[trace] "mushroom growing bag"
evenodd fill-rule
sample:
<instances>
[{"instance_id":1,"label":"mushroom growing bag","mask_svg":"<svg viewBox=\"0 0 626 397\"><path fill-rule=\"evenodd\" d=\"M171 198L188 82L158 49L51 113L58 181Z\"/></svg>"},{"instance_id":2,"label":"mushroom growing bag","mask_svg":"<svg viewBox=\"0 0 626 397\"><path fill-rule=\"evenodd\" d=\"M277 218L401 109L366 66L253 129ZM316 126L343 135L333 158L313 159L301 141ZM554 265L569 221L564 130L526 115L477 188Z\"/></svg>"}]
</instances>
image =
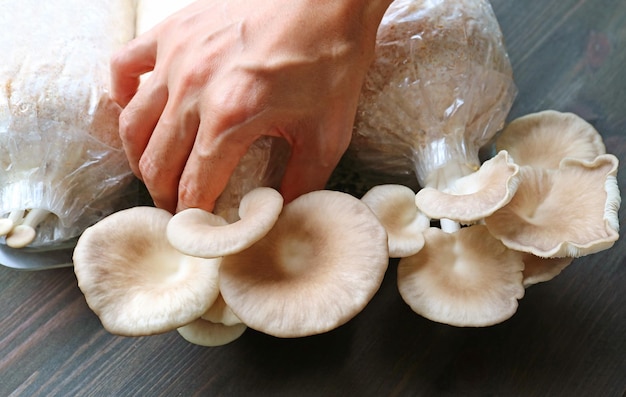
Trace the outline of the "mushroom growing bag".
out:
<instances>
[{"instance_id":1,"label":"mushroom growing bag","mask_svg":"<svg viewBox=\"0 0 626 397\"><path fill-rule=\"evenodd\" d=\"M472 171L479 167L478 152L502 127L516 94L511 67L498 23L489 2L484 0L396 0L389 7L379 28L377 39L376 58L367 74L361 96L351 145L348 153L366 168L386 174L404 174L415 173L420 186L431 184L430 179L451 162Z\"/></svg>"},{"instance_id":2,"label":"mushroom growing bag","mask_svg":"<svg viewBox=\"0 0 626 397\"><path fill-rule=\"evenodd\" d=\"M41 246L55 244L79 235L84 229L114 210L114 203L127 194L132 175L118 135L118 118L121 109L109 99L108 91L110 75L109 64L112 53L133 37L135 20L134 0L48 0L2 0L0 4L0 119L0 215L6 217L11 213L41 209L51 212L37 228L37 236L30 246Z\"/></svg>"}]
</instances>

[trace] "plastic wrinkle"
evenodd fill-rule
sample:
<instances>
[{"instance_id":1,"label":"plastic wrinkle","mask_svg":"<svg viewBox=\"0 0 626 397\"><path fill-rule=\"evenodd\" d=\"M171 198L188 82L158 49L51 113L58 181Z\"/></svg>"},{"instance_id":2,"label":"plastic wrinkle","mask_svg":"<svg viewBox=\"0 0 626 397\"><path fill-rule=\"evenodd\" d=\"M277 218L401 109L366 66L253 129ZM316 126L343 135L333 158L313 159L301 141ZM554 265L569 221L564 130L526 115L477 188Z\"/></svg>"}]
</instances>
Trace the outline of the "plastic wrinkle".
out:
<instances>
[{"instance_id":1,"label":"plastic wrinkle","mask_svg":"<svg viewBox=\"0 0 626 397\"><path fill-rule=\"evenodd\" d=\"M425 186L437 170L453 162L466 166L467 170L476 169L480 165L479 152L503 126L517 91L514 84L511 67L497 20L488 1L462 0L396 0L389 8L379 28L377 39L376 58L367 74L359 105L352 143L348 152L367 168L392 174L414 172L421 186Z\"/></svg>"},{"instance_id":2,"label":"plastic wrinkle","mask_svg":"<svg viewBox=\"0 0 626 397\"><path fill-rule=\"evenodd\" d=\"M4 54L0 69L0 216L6 216L13 210L46 209L56 215L39 224L37 236L31 246L36 247L59 243L79 235L84 229L122 206L130 193L129 188L133 179L118 134L118 119L121 109L108 97L109 63L111 54L134 36L134 0L91 0L88 8L79 0L41 2L33 0L11 0L0 2L0 25L7 34L0 36L0 53Z\"/></svg>"}]
</instances>

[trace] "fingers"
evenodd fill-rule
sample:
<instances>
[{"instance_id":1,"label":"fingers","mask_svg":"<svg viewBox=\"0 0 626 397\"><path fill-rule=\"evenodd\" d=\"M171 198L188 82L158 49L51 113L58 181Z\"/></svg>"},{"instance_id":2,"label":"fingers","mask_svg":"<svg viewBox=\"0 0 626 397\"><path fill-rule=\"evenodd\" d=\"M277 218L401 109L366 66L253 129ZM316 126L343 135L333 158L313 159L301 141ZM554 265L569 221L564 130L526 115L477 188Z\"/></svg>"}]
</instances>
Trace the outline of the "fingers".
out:
<instances>
[{"instance_id":1,"label":"fingers","mask_svg":"<svg viewBox=\"0 0 626 397\"><path fill-rule=\"evenodd\" d=\"M155 205L174 213L176 209L178 197L178 187L180 179L193 147L200 121L198 113L193 109L184 109L168 103L153 133L139 162L139 169L143 181L150 193Z\"/></svg>"},{"instance_id":2,"label":"fingers","mask_svg":"<svg viewBox=\"0 0 626 397\"><path fill-rule=\"evenodd\" d=\"M152 70L156 62L157 45L151 34L144 34L131 41L111 58L111 98L124 108L128 104L135 94L139 85L141 75Z\"/></svg>"},{"instance_id":3,"label":"fingers","mask_svg":"<svg viewBox=\"0 0 626 397\"><path fill-rule=\"evenodd\" d=\"M147 147L154 129L155 129L168 100L168 95L167 88L163 85L157 85L147 81L133 98L122 112L120 116L119 127L119 131L126 155L132 170L140 179L144 179L141 171L139 165L141 158Z\"/></svg>"},{"instance_id":4,"label":"fingers","mask_svg":"<svg viewBox=\"0 0 626 397\"><path fill-rule=\"evenodd\" d=\"M351 136L352 117L345 117L348 112L338 115L340 119L331 119L307 131L300 131L292 143L291 154L281 184L281 192L286 202L290 202L301 195L312 191L324 189L331 175L349 144Z\"/></svg>"},{"instance_id":5,"label":"fingers","mask_svg":"<svg viewBox=\"0 0 626 397\"><path fill-rule=\"evenodd\" d=\"M188 208L201 208L208 211L212 211L219 196L223 191L240 160L254 141L260 136L241 126L235 127L231 131L223 132L212 125L211 121L201 119L199 131L179 182L178 191L178 202L176 212ZM214 132L221 132L216 136Z\"/></svg>"}]
</instances>

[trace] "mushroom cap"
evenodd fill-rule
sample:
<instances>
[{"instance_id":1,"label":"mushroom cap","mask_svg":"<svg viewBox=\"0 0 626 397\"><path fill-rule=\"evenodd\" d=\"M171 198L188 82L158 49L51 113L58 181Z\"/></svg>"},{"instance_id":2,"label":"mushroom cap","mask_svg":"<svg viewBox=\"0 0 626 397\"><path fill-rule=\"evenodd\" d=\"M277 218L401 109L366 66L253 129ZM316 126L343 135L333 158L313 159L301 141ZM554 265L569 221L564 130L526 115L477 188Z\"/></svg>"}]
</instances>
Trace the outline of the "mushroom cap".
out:
<instances>
[{"instance_id":1,"label":"mushroom cap","mask_svg":"<svg viewBox=\"0 0 626 397\"><path fill-rule=\"evenodd\" d=\"M415 192L410 188L404 185L389 184L372 187L361 199L373 212L378 218L387 232L389 256L395 258L409 256L418 252L424 245L423 231L430 227L430 219L417 209L415 202Z\"/></svg>"},{"instance_id":2,"label":"mushroom cap","mask_svg":"<svg viewBox=\"0 0 626 397\"><path fill-rule=\"evenodd\" d=\"M233 254L247 248L265 235L274 225L283 207L283 198L274 188L261 187L252 190L242 197L239 208L239 220L229 225L222 217L197 208L185 209L172 217L167 226L167 237L170 243L178 250L188 255L206 258L214 258Z\"/></svg>"},{"instance_id":3,"label":"mushroom cap","mask_svg":"<svg viewBox=\"0 0 626 397\"><path fill-rule=\"evenodd\" d=\"M424 248L416 255L401 259L398 268L398 288L403 299L415 312L433 321L458 326L489 326L506 320L516 312L518 305L517 301L523 297L524 292L522 271L524 267L520 253L509 249L491 235L484 225L474 225L449 234L437 228L431 228L424 232L426 242Z\"/></svg>"},{"instance_id":4,"label":"mushroom cap","mask_svg":"<svg viewBox=\"0 0 626 397\"><path fill-rule=\"evenodd\" d=\"M242 321L234 314L230 308L226 303L223 298L223 297L220 293L215 301L207 311L200 317L204 320L209 321L213 323L220 323L228 326L242 323Z\"/></svg>"},{"instance_id":5,"label":"mushroom cap","mask_svg":"<svg viewBox=\"0 0 626 397\"><path fill-rule=\"evenodd\" d=\"M607 153L601 136L594 127L578 116L572 113L564 113L552 110L546 110L517 118L508 124L496 140L496 150L507 150L511 156L518 165L529 165L535 167L557 169L562 159L569 157L590 161L601 155Z\"/></svg>"},{"instance_id":6,"label":"mushroom cap","mask_svg":"<svg viewBox=\"0 0 626 397\"><path fill-rule=\"evenodd\" d=\"M338 327L352 318L364 308L379 288L388 265L387 235L384 228L368 207L360 200L345 193L330 191L315 191L303 195L286 205L274 227L266 236L249 248L237 254L225 257L220 268L220 289L224 299L235 315L251 328L278 337L299 337L322 333Z\"/></svg>"},{"instance_id":7,"label":"mushroom cap","mask_svg":"<svg viewBox=\"0 0 626 397\"><path fill-rule=\"evenodd\" d=\"M519 167L512 162L506 151L500 151L497 155L483 164L478 171L457 180L444 192L431 187L425 187L416 193L415 202L416 206L429 217L433 219L449 219L462 223L471 223L487 217L505 205L513 198L519 183Z\"/></svg>"},{"instance_id":8,"label":"mushroom cap","mask_svg":"<svg viewBox=\"0 0 626 397\"><path fill-rule=\"evenodd\" d=\"M201 318L192 322L177 329L178 333L186 340L191 343L198 345L210 347L225 345L239 338L244 333L247 328L245 324L240 323L232 325L226 325L219 323L215 323Z\"/></svg>"},{"instance_id":9,"label":"mushroom cap","mask_svg":"<svg viewBox=\"0 0 626 397\"><path fill-rule=\"evenodd\" d=\"M136 207L111 214L86 230L78 241L73 255L74 267L79 287L83 293L90 308L97 314L105 328L111 333L128 336L150 335L170 331L197 319L204 314L218 296L218 276L220 259L204 259L184 255L174 249L167 240L165 234L166 226L172 215L167 211L151 207Z\"/></svg>"},{"instance_id":10,"label":"mushroom cap","mask_svg":"<svg viewBox=\"0 0 626 397\"><path fill-rule=\"evenodd\" d=\"M528 252L541 257L576 257L593 253L609 248L619 238L619 228L618 211L621 200L616 178L618 161L615 156L607 154L596 157L595 161L590 162L567 158L562 161L559 169L547 169L525 166L520 168L521 182L513 199L504 207L485 219L485 223L492 234L510 248L519 251Z\"/></svg>"},{"instance_id":11,"label":"mushroom cap","mask_svg":"<svg viewBox=\"0 0 626 397\"><path fill-rule=\"evenodd\" d=\"M537 283L549 281L561 273L561 271L571 264L574 259L570 257L556 258L542 258L526 252L523 256L524 268L523 274L524 278L523 283L526 288Z\"/></svg>"}]
</instances>

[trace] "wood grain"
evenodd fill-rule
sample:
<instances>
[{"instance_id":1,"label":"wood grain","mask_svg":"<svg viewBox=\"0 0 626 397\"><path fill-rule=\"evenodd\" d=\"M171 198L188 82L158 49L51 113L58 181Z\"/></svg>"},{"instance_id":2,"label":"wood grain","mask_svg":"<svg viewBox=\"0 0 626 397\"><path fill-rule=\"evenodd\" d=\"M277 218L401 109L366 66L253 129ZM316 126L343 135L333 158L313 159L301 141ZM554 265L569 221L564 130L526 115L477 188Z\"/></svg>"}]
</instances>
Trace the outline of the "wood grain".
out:
<instances>
[{"instance_id":1,"label":"wood grain","mask_svg":"<svg viewBox=\"0 0 626 397\"><path fill-rule=\"evenodd\" d=\"M514 317L500 325L479 329L456 328L431 322L414 314L402 301L396 289L394 260L378 294L366 309L351 322L328 334L294 340L274 338L249 330L235 343L214 349L190 345L175 333L141 338L123 338L108 334L86 304L70 268L27 273L0 267L0 396L419 396L624 396L626 387L626 244L622 237L611 250L578 259L553 281L529 287ZM505 34L520 93L510 117L548 108L576 111L593 123L604 135L608 151L621 158L619 185L625 192L626 136L626 79L623 75L626 53L626 8L620 1L600 0L526 1L494 0L493 5ZM608 42L610 50L607 54L592 46ZM624 224L625 209L620 210L620 221Z\"/></svg>"}]
</instances>

